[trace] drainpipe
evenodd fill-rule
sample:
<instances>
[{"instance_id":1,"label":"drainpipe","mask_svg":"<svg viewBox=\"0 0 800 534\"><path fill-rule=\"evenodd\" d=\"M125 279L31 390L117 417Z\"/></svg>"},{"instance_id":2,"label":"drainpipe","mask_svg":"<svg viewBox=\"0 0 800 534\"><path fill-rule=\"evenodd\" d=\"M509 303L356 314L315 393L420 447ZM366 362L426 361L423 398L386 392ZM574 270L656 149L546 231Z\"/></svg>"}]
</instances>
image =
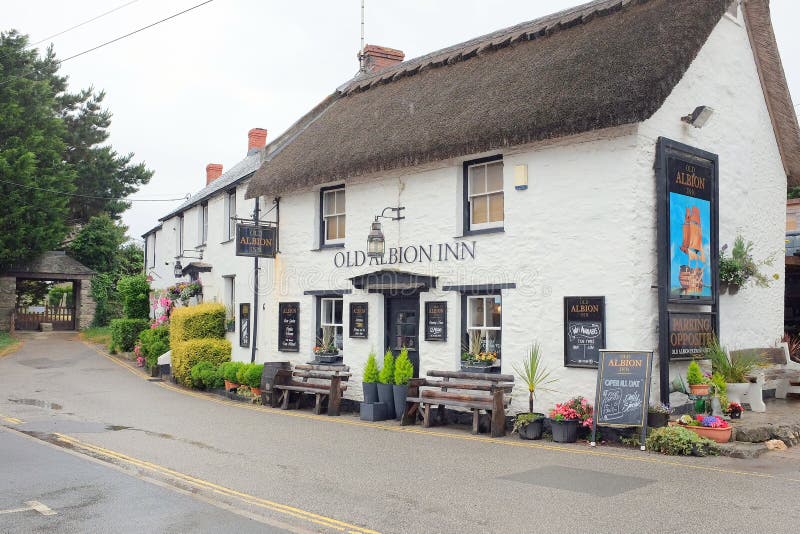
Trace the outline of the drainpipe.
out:
<instances>
[{"instance_id":1,"label":"drainpipe","mask_svg":"<svg viewBox=\"0 0 800 534\"><path fill-rule=\"evenodd\" d=\"M252 339L251 363L255 362L257 347L258 319L259 304L258 300L259 294L259 260L258 256L254 256L254 285L253 308ZM256 195L253 217L254 224L257 226L259 223L260 210L259 203L259 197Z\"/></svg>"}]
</instances>

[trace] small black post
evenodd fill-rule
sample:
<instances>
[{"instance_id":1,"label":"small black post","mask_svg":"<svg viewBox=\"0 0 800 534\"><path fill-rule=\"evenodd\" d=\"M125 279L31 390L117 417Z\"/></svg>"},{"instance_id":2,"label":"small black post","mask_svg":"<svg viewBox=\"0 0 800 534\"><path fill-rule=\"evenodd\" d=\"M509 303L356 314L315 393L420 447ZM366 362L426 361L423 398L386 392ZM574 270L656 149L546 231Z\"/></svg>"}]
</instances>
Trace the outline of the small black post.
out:
<instances>
[{"instance_id":1,"label":"small black post","mask_svg":"<svg viewBox=\"0 0 800 534\"><path fill-rule=\"evenodd\" d=\"M259 292L259 259L257 255L254 258L254 285L253 308L253 312L252 335L253 337L251 353L251 363L255 362L257 347L258 317L259 304L258 300ZM260 214L259 203L259 197L256 195L253 217L254 224L258 227Z\"/></svg>"}]
</instances>

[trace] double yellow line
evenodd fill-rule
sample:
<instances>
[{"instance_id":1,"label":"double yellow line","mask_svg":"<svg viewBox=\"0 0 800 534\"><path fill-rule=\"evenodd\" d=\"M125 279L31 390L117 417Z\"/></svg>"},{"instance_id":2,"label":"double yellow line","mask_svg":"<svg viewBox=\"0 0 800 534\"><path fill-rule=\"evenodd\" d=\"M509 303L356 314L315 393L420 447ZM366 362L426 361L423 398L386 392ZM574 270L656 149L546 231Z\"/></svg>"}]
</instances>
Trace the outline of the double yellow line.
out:
<instances>
[{"instance_id":1,"label":"double yellow line","mask_svg":"<svg viewBox=\"0 0 800 534\"><path fill-rule=\"evenodd\" d=\"M0 420L2 420L8 423L18 425L18 424L22 424L24 422L22 420L11 416L7 416L2 414L0 414Z\"/></svg>"},{"instance_id":2,"label":"double yellow line","mask_svg":"<svg viewBox=\"0 0 800 534\"><path fill-rule=\"evenodd\" d=\"M79 449L97 458L127 464L178 480L193 487L242 501L255 506L338 531L350 534L380 534L376 531L367 529L331 518L241 492L222 486L149 462L128 456L121 453L90 444L59 433L55 433L57 440L75 449Z\"/></svg>"}]
</instances>

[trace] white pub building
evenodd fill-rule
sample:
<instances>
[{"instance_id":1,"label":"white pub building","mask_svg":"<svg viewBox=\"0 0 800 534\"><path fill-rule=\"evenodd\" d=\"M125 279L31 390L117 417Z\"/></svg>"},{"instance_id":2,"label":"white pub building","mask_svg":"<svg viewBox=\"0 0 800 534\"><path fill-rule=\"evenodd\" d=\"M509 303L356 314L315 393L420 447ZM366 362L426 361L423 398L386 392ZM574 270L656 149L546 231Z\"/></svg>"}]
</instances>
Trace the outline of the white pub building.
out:
<instances>
[{"instance_id":1,"label":"white pub building","mask_svg":"<svg viewBox=\"0 0 800 534\"><path fill-rule=\"evenodd\" d=\"M578 394L594 398L598 349L654 350L653 398L666 398L668 384L703 347L696 341L715 331L728 348L772 346L783 332L783 259L786 186L800 178L800 134L777 50L766 1L603 0L504 29L408 61L396 50L368 45L364 51L365 68L266 146L251 142L251 154L147 233L148 267L158 288L195 275L204 283L203 299L225 302L235 316L244 302L257 326L257 337L241 347L241 316L231 337L235 360L308 362L323 332L330 332L356 384L369 353L408 348L420 376L430 369L460 370L464 353L490 353L498 359L486 370L511 373L533 342L541 345L544 361L558 379L557 392L536 397L539 410ZM766 287L744 286L736 295L722 293L717 275L718 250L740 235L753 243L753 257L777 259L766 275L779 274L782 280ZM231 216L250 218L257 198L263 219L277 224L275 258L260 259L256 304L254 259L236 256ZM511 409L522 408L527 396L520 388ZM352 387L345 396L360 399L360 388Z\"/></svg>"}]
</instances>

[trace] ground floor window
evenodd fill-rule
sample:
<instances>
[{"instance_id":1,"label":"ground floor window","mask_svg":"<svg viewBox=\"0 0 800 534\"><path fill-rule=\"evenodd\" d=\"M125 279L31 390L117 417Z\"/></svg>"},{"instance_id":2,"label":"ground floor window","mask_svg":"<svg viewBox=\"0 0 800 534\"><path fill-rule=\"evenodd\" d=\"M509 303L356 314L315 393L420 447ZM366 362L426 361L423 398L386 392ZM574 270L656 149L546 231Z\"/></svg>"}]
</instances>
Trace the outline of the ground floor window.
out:
<instances>
[{"instance_id":1,"label":"ground floor window","mask_svg":"<svg viewBox=\"0 0 800 534\"><path fill-rule=\"evenodd\" d=\"M338 350L342 350L343 346L343 298L326 298L320 298L319 330L318 339L316 345L325 348L334 347Z\"/></svg>"},{"instance_id":2,"label":"ground floor window","mask_svg":"<svg viewBox=\"0 0 800 534\"><path fill-rule=\"evenodd\" d=\"M462 360L468 363L489 364L494 363L501 358L502 324L502 304L500 295L470 295L465 297L466 301L466 330L464 334L464 344L462 352Z\"/></svg>"},{"instance_id":3,"label":"ground floor window","mask_svg":"<svg viewBox=\"0 0 800 534\"><path fill-rule=\"evenodd\" d=\"M235 289L235 276L223 276L224 286L224 302L226 309L226 325L227 331L231 332L235 331L236 318L235 316L236 312Z\"/></svg>"}]
</instances>

